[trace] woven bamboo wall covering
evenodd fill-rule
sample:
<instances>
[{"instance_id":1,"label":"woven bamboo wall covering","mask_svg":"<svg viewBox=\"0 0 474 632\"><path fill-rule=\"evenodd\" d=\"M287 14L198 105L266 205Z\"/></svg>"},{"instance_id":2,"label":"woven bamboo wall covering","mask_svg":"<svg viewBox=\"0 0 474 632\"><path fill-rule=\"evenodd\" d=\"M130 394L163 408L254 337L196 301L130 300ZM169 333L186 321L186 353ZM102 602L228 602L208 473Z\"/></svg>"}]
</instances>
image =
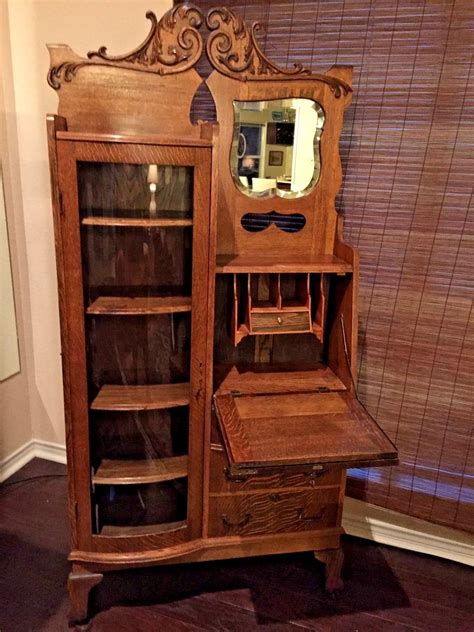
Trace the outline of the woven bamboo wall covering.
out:
<instances>
[{"instance_id":1,"label":"woven bamboo wall covering","mask_svg":"<svg viewBox=\"0 0 474 632\"><path fill-rule=\"evenodd\" d=\"M335 63L354 65L354 99L346 117L341 145L344 181L337 209L345 216L345 239L360 249L361 263L359 398L400 448L400 467L352 471L347 488L350 495L385 507L445 525L474 531L474 433L472 417L474 388L474 216L472 200L474 177L474 4L471 0L359 0L289 1L225 2L249 22L260 20L266 29L260 40L266 54L282 66L300 62L322 72ZM210 97L203 92L195 102L195 118L213 118ZM204 12L216 3L204 1L196 3Z\"/></svg>"}]
</instances>

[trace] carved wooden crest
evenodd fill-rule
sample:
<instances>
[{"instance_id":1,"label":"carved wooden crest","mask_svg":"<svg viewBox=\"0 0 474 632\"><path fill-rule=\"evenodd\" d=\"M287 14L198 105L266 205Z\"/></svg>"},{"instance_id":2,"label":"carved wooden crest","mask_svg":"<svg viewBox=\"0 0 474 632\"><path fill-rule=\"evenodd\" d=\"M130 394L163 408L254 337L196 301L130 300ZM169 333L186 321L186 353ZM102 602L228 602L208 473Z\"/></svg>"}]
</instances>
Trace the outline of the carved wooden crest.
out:
<instances>
[{"instance_id":1,"label":"carved wooden crest","mask_svg":"<svg viewBox=\"0 0 474 632\"><path fill-rule=\"evenodd\" d=\"M206 49L207 56L213 67L221 73L241 81L262 80L303 79L307 78L316 81L321 81L329 85L334 94L338 98L343 94L347 94L351 89L346 83L334 77L318 74L313 74L311 70L295 63L293 68L289 69L282 68L273 63L261 50L256 39L256 34L262 27L261 23L255 22L249 28L245 23L242 18L226 8L216 8L209 12L206 19L206 24L210 32L207 40Z\"/></svg>"},{"instance_id":2,"label":"carved wooden crest","mask_svg":"<svg viewBox=\"0 0 474 632\"><path fill-rule=\"evenodd\" d=\"M70 82L81 67L93 65L109 66L163 75L182 72L194 66L201 56L203 51L203 43L202 38L198 30L203 22L203 17L201 13L196 7L182 3L170 10L158 21L154 13L149 10L145 15L151 22L152 26L149 34L143 43L135 49L127 54L116 56L108 55L107 48L103 46L97 51L88 52L87 59L75 55L69 47L50 47L52 62L47 78L49 85L55 89L60 89L62 81ZM62 52L66 53L67 50L68 58L54 65L53 51L56 56Z\"/></svg>"},{"instance_id":3,"label":"carved wooden crest","mask_svg":"<svg viewBox=\"0 0 474 632\"><path fill-rule=\"evenodd\" d=\"M203 54L203 39L198 30L205 21L198 7L184 3L176 6L170 10L158 21L154 13L150 11L146 14L152 25L149 35L141 45L127 54L116 56L109 55L105 46L88 53L87 59L77 55L67 46L50 46L51 65L48 75L48 83L57 91L63 82L70 82L81 67L88 66L107 66L163 75L183 72L193 67ZM309 79L327 84L338 99L352 90L344 81L329 75L316 74L296 63L292 69L281 68L268 59L259 46L255 36L262 26L257 22L249 28L240 17L227 8L215 8L208 13L205 23L209 31L206 47L206 53L212 66L219 72L239 81Z\"/></svg>"}]
</instances>

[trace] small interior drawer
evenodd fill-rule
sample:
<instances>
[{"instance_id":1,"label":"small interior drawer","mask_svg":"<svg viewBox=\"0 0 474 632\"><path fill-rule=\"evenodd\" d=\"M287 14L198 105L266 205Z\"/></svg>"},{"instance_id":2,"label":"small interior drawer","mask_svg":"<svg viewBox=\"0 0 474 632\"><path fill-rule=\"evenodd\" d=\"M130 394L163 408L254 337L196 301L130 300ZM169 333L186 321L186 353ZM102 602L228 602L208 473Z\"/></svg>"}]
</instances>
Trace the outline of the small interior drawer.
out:
<instances>
[{"instance_id":1,"label":"small interior drawer","mask_svg":"<svg viewBox=\"0 0 474 632\"><path fill-rule=\"evenodd\" d=\"M258 313L252 312L250 316L250 325L252 333L263 332L267 331L272 333L305 332L311 331L310 315L309 311L275 311L277 312Z\"/></svg>"},{"instance_id":2,"label":"small interior drawer","mask_svg":"<svg viewBox=\"0 0 474 632\"><path fill-rule=\"evenodd\" d=\"M242 476L230 477L227 458L223 446L213 445L210 452L210 493L232 493L244 490L261 490L286 487L322 487L341 484L342 480L343 470L336 468L316 470L304 472L273 472L266 475Z\"/></svg>"},{"instance_id":3,"label":"small interior drawer","mask_svg":"<svg viewBox=\"0 0 474 632\"><path fill-rule=\"evenodd\" d=\"M316 530L337 526L338 510L339 487L326 489L308 489L295 492L278 491L270 492L258 492L249 494L210 496L209 535L213 537L235 535L250 535L262 533L274 533Z\"/></svg>"},{"instance_id":4,"label":"small interior drawer","mask_svg":"<svg viewBox=\"0 0 474 632\"><path fill-rule=\"evenodd\" d=\"M314 274L306 272L276 273L249 272L244 274L233 274L233 294L232 323L231 327L234 345L238 345L242 339L249 335L298 334L312 334L319 342L323 344L329 292L329 273Z\"/></svg>"}]
</instances>

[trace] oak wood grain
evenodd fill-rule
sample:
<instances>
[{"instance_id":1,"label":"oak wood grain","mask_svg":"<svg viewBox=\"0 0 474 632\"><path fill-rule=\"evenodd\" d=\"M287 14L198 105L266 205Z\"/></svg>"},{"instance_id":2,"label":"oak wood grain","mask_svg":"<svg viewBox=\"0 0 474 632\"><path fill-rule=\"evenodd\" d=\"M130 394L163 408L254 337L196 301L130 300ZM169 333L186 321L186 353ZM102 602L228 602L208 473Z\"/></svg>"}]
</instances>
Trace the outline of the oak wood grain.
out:
<instances>
[{"instance_id":1,"label":"oak wood grain","mask_svg":"<svg viewBox=\"0 0 474 632\"><path fill-rule=\"evenodd\" d=\"M173 407L190 405L190 383L179 383L177 384L141 385L104 385L101 389L91 405L91 409L96 410L114 410L119 411L164 409Z\"/></svg>"},{"instance_id":2,"label":"oak wood grain","mask_svg":"<svg viewBox=\"0 0 474 632\"><path fill-rule=\"evenodd\" d=\"M157 218L134 218L112 217L86 217L82 219L82 225L95 226L141 227L156 228L176 228L189 226L193 226L193 219Z\"/></svg>"},{"instance_id":3,"label":"oak wood grain","mask_svg":"<svg viewBox=\"0 0 474 632\"><path fill-rule=\"evenodd\" d=\"M211 494L228 494L242 491L279 489L284 488L291 488L295 489L303 487L310 488L328 486L337 486L341 484L343 473L342 469L325 467L320 470L309 468L304 472L293 472L290 467L283 470L268 473L261 471L252 476L230 476L229 463L223 446L219 444L212 444L210 454L210 485L209 489Z\"/></svg>"},{"instance_id":4,"label":"oak wood grain","mask_svg":"<svg viewBox=\"0 0 474 632\"><path fill-rule=\"evenodd\" d=\"M276 334L307 332L312 331L309 311L271 311L265 312L252 310L250 314L250 334L259 334L263 333Z\"/></svg>"},{"instance_id":5,"label":"oak wood grain","mask_svg":"<svg viewBox=\"0 0 474 632\"><path fill-rule=\"evenodd\" d=\"M223 495L211 496L210 503L210 521L209 532L210 536L244 535L313 530L335 525L338 507L338 487L321 489L321 488L297 491L278 490L257 492L241 495Z\"/></svg>"},{"instance_id":6,"label":"oak wood grain","mask_svg":"<svg viewBox=\"0 0 474 632\"><path fill-rule=\"evenodd\" d=\"M153 534L179 530L185 528L187 525L186 521L179 521L175 522L156 525L125 526L109 525L104 525L101 530L100 535L103 536L111 536L116 537L131 536L153 535Z\"/></svg>"},{"instance_id":7,"label":"oak wood grain","mask_svg":"<svg viewBox=\"0 0 474 632\"><path fill-rule=\"evenodd\" d=\"M181 296L158 297L152 296L140 297L138 296L128 297L100 296L87 308L87 313L95 315L127 315L160 314L187 312L191 312L191 297Z\"/></svg>"},{"instance_id":8,"label":"oak wood grain","mask_svg":"<svg viewBox=\"0 0 474 632\"><path fill-rule=\"evenodd\" d=\"M282 256L279 250L276 254L269 255L260 253L254 254L221 254L217 256L217 264L216 271L219 273L239 273L252 272L259 273L278 272L289 273L293 272L336 273L346 273L352 271L352 266L347 262L336 256L328 254L317 254L310 256L301 253L296 257Z\"/></svg>"},{"instance_id":9,"label":"oak wood grain","mask_svg":"<svg viewBox=\"0 0 474 632\"><path fill-rule=\"evenodd\" d=\"M249 396L215 395L216 409L231 466L240 467L262 467L279 464L288 466L312 463L366 464L371 461L392 464L397 461L397 451L391 442L357 400L348 392L339 392Z\"/></svg>"},{"instance_id":10,"label":"oak wood grain","mask_svg":"<svg viewBox=\"0 0 474 632\"><path fill-rule=\"evenodd\" d=\"M218 394L224 394L236 391L248 394L296 393L311 392L323 388L330 390L345 390L345 386L331 369L324 365L294 365L289 363L280 365L249 364L227 366L223 365L216 367L216 374L220 376Z\"/></svg>"},{"instance_id":11,"label":"oak wood grain","mask_svg":"<svg viewBox=\"0 0 474 632\"><path fill-rule=\"evenodd\" d=\"M188 476L188 456L179 456L160 459L130 460L106 460L102 461L92 478L94 484L99 485L120 485L154 483L172 480Z\"/></svg>"}]
</instances>

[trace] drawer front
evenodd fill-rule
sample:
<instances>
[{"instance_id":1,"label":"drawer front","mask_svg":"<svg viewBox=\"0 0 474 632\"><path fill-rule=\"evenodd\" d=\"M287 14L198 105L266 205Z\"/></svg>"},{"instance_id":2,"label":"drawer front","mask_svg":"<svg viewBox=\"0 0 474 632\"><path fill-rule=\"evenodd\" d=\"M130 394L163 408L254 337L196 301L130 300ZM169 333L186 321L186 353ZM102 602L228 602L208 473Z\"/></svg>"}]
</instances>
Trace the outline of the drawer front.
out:
<instances>
[{"instance_id":1,"label":"drawer front","mask_svg":"<svg viewBox=\"0 0 474 632\"><path fill-rule=\"evenodd\" d=\"M210 453L210 493L231 493L246 490L252 490L288 487L317 487L333 485L338 485L342 484L343 469L334 469L304 473L295 473L287 472L247 477L239 479L229 479L226 473L228 466L227 458L223 447L216 448L212 447Z\"/></svg>"},{"instance_id":2,"label":"drawer front","mask_svg":"<svg viewBox=\"0 0 474 632\"><path fill-rule=\"evenodd\" d=\"M267 332L277 333L281 330L281 333L290 332L306 332L311 331L310 316L308 311L301 311L289 312L285 312L251 313L251 332L255 333L260 332Z\"/></svg>"},{"instance_id":3,"label":"drawer front","mask_svg":"<svg viewBox=\"0 0 474 632\"><path fill-rule=\"evenodd\" d=\"M308 489L297 492L262 492L250 494L210 496L209 536L213 537L237 535L247 535L316 530L337 526L339 487L328 489Z\"/></svg>"}]
</instances>

